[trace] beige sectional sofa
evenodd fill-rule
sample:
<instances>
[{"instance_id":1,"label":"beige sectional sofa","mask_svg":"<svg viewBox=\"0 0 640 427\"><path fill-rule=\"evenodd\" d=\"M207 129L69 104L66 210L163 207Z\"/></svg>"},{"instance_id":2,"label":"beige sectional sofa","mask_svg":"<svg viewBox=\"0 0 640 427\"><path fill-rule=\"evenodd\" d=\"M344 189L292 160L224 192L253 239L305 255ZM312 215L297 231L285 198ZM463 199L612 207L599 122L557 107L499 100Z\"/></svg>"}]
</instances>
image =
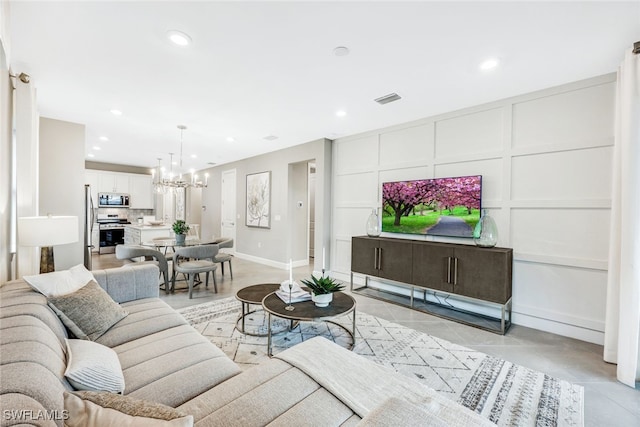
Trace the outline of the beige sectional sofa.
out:
<instances>
[{"instance_id":1,"label":"beige sectional sofa","mask_svg":"<svg viewBox=\"0 0 640 427\"><path fill-rule=\"evenodd\" d=\"M219 349L186 323L180 315L158 298L158 269L152 265L130 266L92 272L100 286L130 314L96 340L117 353L125 380L125 395L170 406L194 417L196 426L219 426L384 425L493 425L483 418L414 381L373 363L322 338L307 341L279 354L267 362L243 372ZM20 279L0 285L0 402L2 425L63 425L62 415L53 420L33 418L33 414L50 413L64 414L63 393L73 389L64 376L67 360L65 340L68 333L43 296Z\"/></svg>"}]
</instances>

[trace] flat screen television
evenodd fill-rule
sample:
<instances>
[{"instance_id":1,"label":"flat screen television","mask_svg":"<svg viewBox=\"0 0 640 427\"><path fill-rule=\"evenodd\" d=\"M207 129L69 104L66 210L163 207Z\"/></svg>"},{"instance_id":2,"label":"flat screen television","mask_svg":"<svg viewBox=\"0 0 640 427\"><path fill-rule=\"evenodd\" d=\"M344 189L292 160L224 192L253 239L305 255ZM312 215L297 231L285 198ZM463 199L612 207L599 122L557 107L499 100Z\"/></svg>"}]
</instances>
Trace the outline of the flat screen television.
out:
<instances>
[{"instance_id":1,"label":"flat screen television","mask_svg":"<svg viewBox=\"0 0 640 427\"><path fill-rule=\"evenodd\" d=\"M382 184L382 232L445 236L472 238L475 226L480 219L482 186L482 175L441 178L392 182L386 182Z\"/></svg>"}]
</instances>

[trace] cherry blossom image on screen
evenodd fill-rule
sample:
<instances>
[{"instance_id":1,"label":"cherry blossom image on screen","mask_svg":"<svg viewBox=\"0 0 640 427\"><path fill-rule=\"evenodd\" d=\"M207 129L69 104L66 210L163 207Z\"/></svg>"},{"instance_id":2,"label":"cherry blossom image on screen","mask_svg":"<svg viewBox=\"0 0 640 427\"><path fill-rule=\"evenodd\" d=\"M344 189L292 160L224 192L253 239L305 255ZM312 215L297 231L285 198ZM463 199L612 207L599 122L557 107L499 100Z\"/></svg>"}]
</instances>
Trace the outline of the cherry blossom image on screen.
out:
<instances>
[{"instance_id":1,"label":"cherry blossom image on screen","mask_svg":"<svg viewBox=\"0 0 640 427\"><path fill-rule=\"evenodd\" d=\"M474 228L480 219L482 186L482 175L454 177L382 183L382 189L383 206L382 213L382 232L434 235L472 238Z\"/></svg>"}]
</instances>

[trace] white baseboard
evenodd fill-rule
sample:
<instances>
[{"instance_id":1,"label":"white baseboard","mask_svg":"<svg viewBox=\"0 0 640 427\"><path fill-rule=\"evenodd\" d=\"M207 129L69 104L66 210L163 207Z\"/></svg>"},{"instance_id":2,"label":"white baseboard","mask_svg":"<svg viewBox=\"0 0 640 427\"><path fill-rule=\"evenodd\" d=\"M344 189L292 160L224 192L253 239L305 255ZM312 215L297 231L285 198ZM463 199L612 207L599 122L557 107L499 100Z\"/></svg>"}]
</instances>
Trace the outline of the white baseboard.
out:
<instances>
[{"instance_id":1,"label":"white baseboard","mask_svg":"<svg viewBox=\"0 0 640 427\"><path fill-rule=\"evenodd\" d=\"M600 345L604 344L604 334L602 331L565 322L554 320L548 318L512 311L512 324L518 325L580 340ZM350 274L334 272L332 277L343 281L348 284L350 280ZM354 277L354 285L364 285L364 277L357 273ZM593 321L585 323L594 328L601 328L600 322ZM576 324L580 320L584 323L584 319L572 319Z\"/></svg>"},{"instance_id":2,"label":"white baseboard","mask_svg":"<svg viewBox=\"0 0 640 427\"><path fill-rule=\"evenodd\" d=\"M559 322L547 319L532 316L520 313L512 312L512 324L523 326L543 331L600 345L604 344L604 332L593 330L574 325Z\"/></svg>"},{"instance_id":3,"label":"white baseboard","mask_svg":"<svg viewBox=\"0 0 640 427\"><path fill-rule=\"evenodd\" d=\"M284 262L276 261L264 258L238 252L235 252L235 256L238 258L243 259L257 263L285 270L289 268L289 262ZM304 259L302 260L293 260L293 266L294 268L308 265L309 263L308 259Z\"/></svg>"}]
</instances>

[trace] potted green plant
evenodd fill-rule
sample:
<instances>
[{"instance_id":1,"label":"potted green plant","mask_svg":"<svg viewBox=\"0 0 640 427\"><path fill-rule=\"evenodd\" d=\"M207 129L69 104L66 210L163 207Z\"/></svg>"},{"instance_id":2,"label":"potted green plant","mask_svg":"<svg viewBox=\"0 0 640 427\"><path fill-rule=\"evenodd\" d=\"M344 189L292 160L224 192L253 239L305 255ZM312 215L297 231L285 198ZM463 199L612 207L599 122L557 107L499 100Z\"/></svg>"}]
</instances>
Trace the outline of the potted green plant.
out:
<instances>
[{"instance_id":1,"label":"potted green plant","mask_svg":"<svg viewBox=\"0 0 640 427\"><path fill-rule=\"evenodd\" d=\"M345 286L339 283L334 279L324 275L319 278L312 275L310 280L301 280L301 282L307 286L311 290L312 296L312 301L314 301L315 305L319 307L327 307L333 298L333 293L343 290Z\"/></svg>"},{"instance_id":2,"label":"potted green plant","mask_svg":"<svg viewBox=\"0 0 640 427\"><path fill-rule=\"evenodd\" d=\"M172 225L172 229L175 234L176 238L176 245L184 244L186 235L190 228L188 224L183 220L176 220Z\"/></svg>"}]
</instances>

